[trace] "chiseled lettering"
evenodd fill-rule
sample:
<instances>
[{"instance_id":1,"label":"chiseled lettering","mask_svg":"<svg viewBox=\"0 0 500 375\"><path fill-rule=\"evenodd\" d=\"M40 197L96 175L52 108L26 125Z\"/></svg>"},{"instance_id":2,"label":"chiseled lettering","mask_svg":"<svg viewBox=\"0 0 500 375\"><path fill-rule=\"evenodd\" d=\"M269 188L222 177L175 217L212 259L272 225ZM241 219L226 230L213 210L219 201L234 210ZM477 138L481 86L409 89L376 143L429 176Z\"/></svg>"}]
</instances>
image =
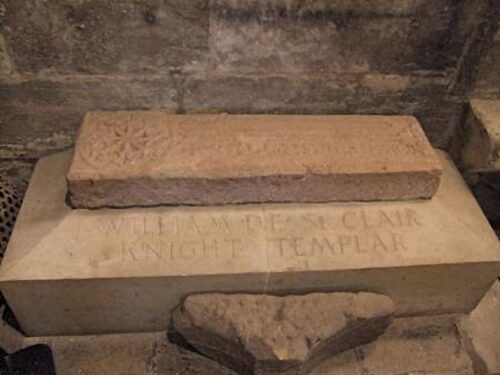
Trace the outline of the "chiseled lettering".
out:
<instances>
[{"instance_id":1,"label":"chiseled lettering","mask_svg":"<svg viewBox=\"0 0 500 375\"><path fill-rule=\"evenodd\" d=\"M393 210L389 211L381 209L371 211L362 210L358 211L353 210L344 212L341 216L341 221L344 228L351 230L368 230L386 227L387 228L392 228L416 226L421 226L422 222L418 219L416 211L412 209L398 210Z\"/></svg>"},{"instance_id":2,"label":"chiseled lettering","mask_svg":"<svg viewBox=\"0 0 500 375\"><path fill-rule=\"evenodd\" d=\"M272 231L274 232L282 230L284 227L284 219L282 215L280 214L274 214L274 213L269 215L271 232Z\"/></svg>"},{"instance_id":3,"label":"chiseled lettering","mask_svg":"<svg viewBox=\"0 0 500 375\"><path fill-rule=\"evenodd\" d=\"M414 224L417 226L421 226L424 224L419 221L418 219L416 210L410 209L406 209L406 214L409 227L410 226Z\"/></svg>"},{"instance_id":4,"label":"chiseled lettering","mask_svg":"<svg viewBox=\"0 0 500 375\"><path fill-rule=\"evenodd\" d=\"M171 222L170 225L167 217L159 217L158 221L158 225L159 235L170 234L174 234L176 230L176 227L174 223L173 226Z\"/></svg>"},{"instance_id":5,"label":"chiseled lettering","mask_svg":"<svg viewBox=\"0 0 500 375\"><path fill-rule=\"evenodd\" d=\"M195 257L196 253L196 248L198 243L195 241L185 241L180 244L179 249L180 256L185 259L191 259Z\"/></svg>"},{"instance_id":6,"label":"chiseled lettering","mask_svg":"<svg viewBox=\"0 0 500 375\"><path fill-rule=\"evenodd\" d=\"M161 244L157 244L157 247L150 243L146 242L143 244L144 254L146 259L153 258L162 260L162 249L160 245Z\"/></svg>"},{"instance_id":7,"label":"chiseled lettering","mask_svg":"<svg viewBox=\"0 0 500 375\"><path fill-rule=\"evenodd\" d=\"M156 241L149 239L148 240L129 243L122 241L120 245L121 257L122 261L190 261L208 259L229 259L241 257L245 252L245 242L239 238L220 239L214 238L206 238L202 240L170 241L166 241L156 238Z\"/></svg>"},{"instance_id":8,"label":"chiseled lettering","mask_svg":"<svg viewBox=\"0 0 500 375\"><path fill-rule=\"evenodd\" d=\"M379 219L379 226L386 225L393 227L395 226L393 222L387 213L383 210L379 210L379 215L378 213Z\"/></svg>"},{"instance_id":9,"label":"chiseled lettering","mask_svg":"<svg viewBox=\"0 0 500 375\"><path fill-rule=\"evenodd\" d=\"M303 238L297 237L293 237L289 239L289 241L294 252L296 256L305 256L310 255L310 250L309 252L307 248L305 248L303 242Z\"/></svg>"},{"instance_id":10,"label":"chiseled lettering","mask_svg":"<svg viewBox=\"0 0 500 375\"><path fill-rule=\"evenodd\" d=\"M341 253L345 253L345 250L347 246L351 243L351 236L341 235L339 237L339 241L340 251Z\"/></svg>"},{"instance_id":11,"label":"chiseled lettering","mask_svg":"<svg viewBox=\"0 0 500 375\"><path fill-rule=\"evenodd\" d=\"M369 217L365 211L361 211L360 213L363 226L364 229L371 229L376 227L376 223L375 225L372 221L370 224Z\"/></svg>"},{"instance_id":12,"label":"chiseled lettering","mask_svg":"<svg viewBox=\"0 0 500 375\"><path fill-rule=\"evenodd\" d=\"M222 216L210 216L210 221L213 227L216 231L228 233L230 232L230 228L226 217Z\"/></svg>"},{"instance_id":13,"label":"chiseled lettering","mask_svg":"<svg viewBox=\"0 0 500 375\"><path fill-rule=\"evenodd\" d=\"M252 214L248 214L246 215L245 216L245 222L247 231L252 232L256 232L262 228L262 220L261 216L256 215Z\"/></svg>"},{"instance_id":14,"label":"chiseled lettering","mask_svg":"<svg viewBox=\"0 0 500 375\"><path fill-rule=\"evenodd\" d=\"M402 234L398 233L391 233L392 240L392 244L394 251L407 250L407 248L404 242L404 238Z\"/></svg>"},{"instance_id":15,"label":"chiseled lettering","mask_svg":"<svg viewBox=\"0 0 500 375\"><path fill-rule=\"evenodd\" d=\"M124 219L111 219L104 221L101 226L98 227L102 230L102 232L105 236L109 236L115 234L119 234L122 232L122 228L124 223Z\"/></svg>"},{"instance_id":16,"label":"chiseled lettering","mask_svg":"<svg viewBox=\"0 0 500 375\"><path fill-rule=\"evenodd\" d=\"M267 250L269 251L271 243L277 245L281 257L289 253L292 255L300 257L310 255L310 248L305 247L303 241L304 239L300 237L278 237L274 238L267 238Z\"/></svg>"},{"instance_id":17,"label":"chiseled lettering","mask_svg":"<svg viewBox=\"0 0 500 375\"><path fill-rule=\"evenodd\" d=\"M168 242L168 244L166 245L162 243L161 244L163 250L167 245L168 253L169 257L168 257L170 261L173 261L174 259L174 243L172 242Z\"/></svg>"},{"instance_id":18,"label":"chiseled lettering","mask_svg":"<svg viewBox=\"0 0 500 375\"><path fill-rule=\"evenodd\" d=\"M236 258L238 255L242 254L244 249L243 248L242 240L240 239L228 239L224 241L229 244L230 244L231 254L232 254L232 258Z\"/></svg>"},{"instance_id":19,"label":"chiseled lettering","mask_svg":"<svg viewBox=\"0 0 500 375\"><path fill-rule=\"evenodd\" d=\"M328 238L321 236L323 237L314 237L312 238L311 247L311 251L312 255L323 254L325 250L329 250L327 251L332 254L336 254L334 242L329 240Z\"/></svg>"},{"instance_id":20,"label":"chiseled lettering","mask_svg":"<svg viewBox=\"0 0 500 375\"><path fill-rule=\"evenodd\" d=\"M303 220L307 223L311 224L312 227L319 229L325 230L326 228L325 223L325 219L321 215L309 214L305 214L301 216Z\"/></svg>"},{"instance_id":21,"label":"chiseled lettering","mask_svg":"<svg viewBox=\"0 0 500 375\"><path fill-rule=\"evenodd\" d=\"M121 252L122 256L122 260L127 260L127 259L135 262L139 260L140 259L138 255L132 246L129 246L127 243L123 242L122 243L122 250Z\"/></svg>"},{"instance_id":22,"label":"chiseled lettering","mask_svg":"<svg viewBox=\"0 0 500 375\"><path fill-rule=\"evenodd\" d=\"M358 253L367 253L371 250L365 247L361 246L363 245L358 235L354 235L355 248Z\"/></svg>"},{"instance_id":23,"label":"chiseled lettering","mask_svg":"<svg viewBox=\"0 0 500 375\"><path fill-rule=\"evenodd\" d=\"M385 251L389 250L388 249L386 246L386 245L382 239L378 234L375 234L373 238L373 250L379 250L379 248Z\"/></svg>"},{"instance_id":24,"label":"chiseled lettering","mask_svg":"<svg viewBox=\"0 0 500 375\"><path fill-rule=\"evenodd\" d=\"M186 224L186 231L194 231L195 233L200 234L202 233L193 215L189 215Z\"/></svg>"},{"instance_id":25,"label":"chiseled lettering","mask_svg":"<svg viewBox=\"0 0 500 375\"><path fill-rule=\"evenodd\" d=\"M283 237L279 237L275 238L267 238L266 241L267 245L266 245L268 253L272 247L277 245L279 252L280 256L284 256L285 254L284 243L287 239Z\"/></svg>"},{"instance_id":26,"label":"chiseled lettering","mask_svg":"<svg viewBox=\"0 0 500 375\"><path fill-rule=\"evenodd\" d=\"M359 234L341 234L334 237L319 236L307 237L281 237L267 238L267 250L269 254L276 254L281 257L286 256L299 257L297 258L316 256L331 256L355 254L366 254L371 253L375 254L390 253L407 250L403 235L398 233L389 233L387 234L377 233L363 235Z\"/></svg>"},{"instance_id":27,"label":"chiseled lettering","mask_svg":"<svg viewBox=\"0 0 500 375\"><path fill-rule=\"evenodd\" d=\"M217 258L219 257L219 241L215 239L204 239L202 243L203 253L204 257L208 257L210 255L208 254L213 254L214 257Z\"/></svg>"},{"instance_id":28,"label":"chiseled lettering","mask_svg":"<svg viewBox=\"0 0 500 375\"><path fill-rule=\"evenodd\" d=\"M396 210L395 213L395 219L397 223L396 227L400 227L404 226L403 218L400 210Z\"/></svg>"},{"instance_id":29,"label":"chiseled lettering","mask_svg":"<svg viewBox=\"0 0 500 375\"><path fill-rule=\"evenodd\" d=\"M153 234L157 234L158 232L158 227L153 225L152 224L152 220L149 220L145 217L138 217L132 219L132 232L135 234L148 235Z\"/></svg>"},{"instance_id":30,"label":"chiseled lettering","mask_svg":"<svg viewBox=\"0 0 500 375\"><path fill-rule=\"evenodd\" d=\"M356 212L352 211L347 211L342 214L342 222L345 228L350 229L356 229L357 225L356 214Z\"/></svg>"}]
</instances>

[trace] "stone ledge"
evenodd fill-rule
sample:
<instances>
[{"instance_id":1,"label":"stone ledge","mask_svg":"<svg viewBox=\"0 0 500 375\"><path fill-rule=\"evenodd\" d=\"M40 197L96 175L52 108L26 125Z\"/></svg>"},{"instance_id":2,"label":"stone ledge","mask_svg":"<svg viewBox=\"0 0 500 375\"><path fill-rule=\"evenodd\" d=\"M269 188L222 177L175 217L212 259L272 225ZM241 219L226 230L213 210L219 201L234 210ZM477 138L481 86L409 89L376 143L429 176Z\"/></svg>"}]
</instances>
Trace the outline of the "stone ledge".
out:
<instances>
[{"instance_id":1,"label":"stone ledge","mask_svg":"<svg viewBox=\"0 0 500 375\"><path fill-rule=\"evenodd\" d=\"M30 335L107 333L162 330L166 328L170 311L185 295L204 292L265 292L275 294L299 294L321 291L368 291L387 295L394 300L397 315L410 315L469 311L476 305L500 270L500 252L498 240L459 174L450 161L442 153L443 177L438 193L428 202L414 202L246 205L218 207L164 207L133 209L71 210L65 203L66 189L65 174L69 167L71 151L42 159L36 168L0 270L0 287L24 330Z\"/></svg>"},{"instance_id":2,"label":"stone ledge","mask_svg":"<svg viewBox=\"0 0 500 375\"><path fill-rule=\"evenodd\" d=\"M490 100L472 99L470 102L471 109L465 125L464 144L461 153L461 162L468 173L500 171L500 100Z\"/></svg>"}]
</instances>

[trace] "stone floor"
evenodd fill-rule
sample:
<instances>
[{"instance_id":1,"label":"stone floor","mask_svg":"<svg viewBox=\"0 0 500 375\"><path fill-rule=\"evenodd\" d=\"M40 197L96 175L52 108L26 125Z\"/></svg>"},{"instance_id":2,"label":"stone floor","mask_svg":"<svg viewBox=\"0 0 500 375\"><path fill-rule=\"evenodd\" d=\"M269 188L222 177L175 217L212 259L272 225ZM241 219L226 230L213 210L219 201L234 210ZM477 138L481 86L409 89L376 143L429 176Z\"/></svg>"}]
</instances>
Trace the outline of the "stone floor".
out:
<instances>
[{"instance_id":1,"label":"stone floor","mask_svg":"<svg viewBox=\"0 0 500 375\"><path fill-rule=\"evenodd\" d=\"M151 333L93 336L36 338L21 338L9 331L10 327L3 325L0 334L0 342L13 349L37 343L47 343L52 347L58 375L125 375L146 374L150 375L163 374L208 374L229 375L235 373L210 360L169 343L164 332ZM405 318L396 319L384 335L375 342L344 353L324 362L311 373L315 375L340 374L338 375L417 374L448 375L455 374L474 374L471 362L456 328L456 323L460 315L442 315L431 317ZM258 371L257 375L270 375L272 374Z\"/></svg>"}]
</instances>

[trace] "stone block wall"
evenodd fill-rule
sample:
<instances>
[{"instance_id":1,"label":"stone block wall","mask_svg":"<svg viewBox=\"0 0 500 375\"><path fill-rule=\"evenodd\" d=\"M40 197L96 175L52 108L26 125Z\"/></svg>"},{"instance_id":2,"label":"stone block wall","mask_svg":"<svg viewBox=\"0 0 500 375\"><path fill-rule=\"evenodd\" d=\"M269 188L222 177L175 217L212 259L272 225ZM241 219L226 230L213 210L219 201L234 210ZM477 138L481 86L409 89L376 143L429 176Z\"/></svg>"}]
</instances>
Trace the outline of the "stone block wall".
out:
<instances>
[{"instance_id":1,"label":"stone block wall","mask_svg":"<svg viewBox=\"0 0 500 375\"><path fill-rule=\"evenodd\" d=\"M478 66L477 78L472 88L471 97L482 99L500 99L500 30L497 30L492 42L485 55Z\"/></svg>"},{"instance_id":2,"label":"stone block wall","mask_svg":"<svg viewBox=\"0 0 500 375\"><path fill-rule=\"evenodd\" d=\"M83 114L88 110L139 109L160 109L177 113L229 112L233 113L378 114L409 114L417 116L434 146L448 150L457 127L463 119L468 95L473 87L478 65L490 51L499 7L496 0L137 0L0 0L0 171L12 177L22 191L25 187L33 164L39 157L71 146Z\"/></svg>"},{"instance_id":3,"label":"stone block wall","mask_svg":"<svg viewBox=\"0 0 500 375\"><path fill-rule=\"evenodd\" d=\"M480 172L462 168L462 172L488 219L500 238L500 170L496 169L484 170ZM470 94L470 98L477 99L500 100L500 30L497 30L492 42L485 55L478 66L477 78L472 86ZM460 139L461 131L466 134L466 130L459 127L457 134L460 143L464 143L466 140ZM466 112L471 110L468 106ZM462 126L467 126L465 122ZM498 15L496 19L500 19Z\"/></svg>"}]
</instances>

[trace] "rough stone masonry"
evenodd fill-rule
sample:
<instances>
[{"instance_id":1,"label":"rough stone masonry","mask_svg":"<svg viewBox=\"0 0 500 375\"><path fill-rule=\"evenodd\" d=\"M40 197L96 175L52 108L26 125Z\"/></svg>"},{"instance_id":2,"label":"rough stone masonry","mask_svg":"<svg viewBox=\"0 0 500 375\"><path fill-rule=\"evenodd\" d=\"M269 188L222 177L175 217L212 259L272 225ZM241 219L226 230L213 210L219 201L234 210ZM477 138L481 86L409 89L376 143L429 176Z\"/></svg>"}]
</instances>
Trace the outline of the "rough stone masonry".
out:
<instances>
[{"instance_id":1,"label":"rough stone masonry","mask_svg":"<svg viewBox=\"0 0 500 375\"><path fill-rule=\"evenodd\" d=\"M90 110L160 109L176 113L387 114L413 115L417 117L434 147L448 150L455 131L462 121L470 90L474 86L474 98L500 98L500 34L490 43L495 33L500 1L455 0L301 1L170 0L128 0L105 2L97 0L25 1L0 0L0 103L2 117L0 143L0 170L12 179L18 192L23 196L36 159L71 146L84 113ZM494 199L480 199L493 225L496 215ZM490 190L492 174L481 178L479 195ZM474 85L474 74L480 61L478 83Z\"/></svg>"},{"instance_id":2,"label":"rough stone masonry","mask_svg":"<svg viewBox=\"0 0 500 375\"><path fill-rule=\"evenodd\" d=\"M146 206L164 204L210 205L255 202L316 202L339 201L403 200L433 197L440 181L441 167L435 154L416 119L412 117L394 116L211 115L173 115L152 111L121 111L117 112L91 112L86 115L77 140L74 158L67 176L70 201L74 207L111 207Z\"/></svg>"}]
</instances>

